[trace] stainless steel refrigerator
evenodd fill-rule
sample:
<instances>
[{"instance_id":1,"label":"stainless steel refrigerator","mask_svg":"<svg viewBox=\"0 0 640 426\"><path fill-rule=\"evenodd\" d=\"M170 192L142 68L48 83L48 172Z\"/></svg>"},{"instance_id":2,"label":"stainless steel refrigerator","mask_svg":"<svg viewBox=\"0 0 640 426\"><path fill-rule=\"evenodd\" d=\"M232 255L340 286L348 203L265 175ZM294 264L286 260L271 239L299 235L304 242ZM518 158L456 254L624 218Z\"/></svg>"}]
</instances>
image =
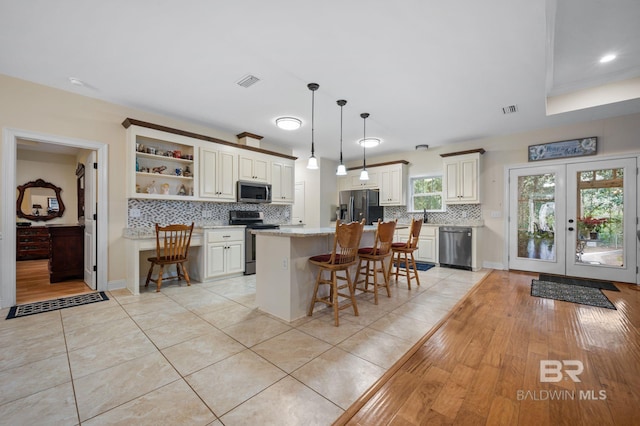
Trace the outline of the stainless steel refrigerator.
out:
<instances>
[{"instance_id":1,"label":"stainless steel refrigerator","mask_svg":"<svg viewBox=\"0 0 640 426\"><path fill-rule=\"evenodd\" d=\"M383 220L383 208L379 204L379 190L367 189L361 190L342 191L339 193L340 211L340 220L344 222L359 221L365 218L367 224L375 223L379 219Z\"/></svg>"}]
</instances>

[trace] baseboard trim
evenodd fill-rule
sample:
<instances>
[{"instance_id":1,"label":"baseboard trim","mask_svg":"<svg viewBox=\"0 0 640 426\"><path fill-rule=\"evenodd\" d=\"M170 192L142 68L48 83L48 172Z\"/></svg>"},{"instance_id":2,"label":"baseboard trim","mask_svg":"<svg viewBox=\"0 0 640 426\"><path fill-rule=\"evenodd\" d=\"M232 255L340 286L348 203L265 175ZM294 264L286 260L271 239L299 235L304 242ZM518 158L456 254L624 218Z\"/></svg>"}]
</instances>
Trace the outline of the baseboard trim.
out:
<instances>
[{"instance_id":1,"label":"baseboard trim","mask_svg":"<svg viewBox=\"0 0 640 426\"><path fill-rule=\"evenodd\" d=\"M490 269L501 270L505 270L507 269L504 264L496 262L483 262L483 268Z\"/></svg>"},{"instance_id":2,"label":"baseboard trim","mask_svg":"<svg viewBox=\"0 0 640 426\"><path fill-rule=\"evenodd\" d=\"M107 285L107 291L109 291L126 288L126 280L124 279L120 279L122 280L109 281Z\"/></svg>"}]
</instances>

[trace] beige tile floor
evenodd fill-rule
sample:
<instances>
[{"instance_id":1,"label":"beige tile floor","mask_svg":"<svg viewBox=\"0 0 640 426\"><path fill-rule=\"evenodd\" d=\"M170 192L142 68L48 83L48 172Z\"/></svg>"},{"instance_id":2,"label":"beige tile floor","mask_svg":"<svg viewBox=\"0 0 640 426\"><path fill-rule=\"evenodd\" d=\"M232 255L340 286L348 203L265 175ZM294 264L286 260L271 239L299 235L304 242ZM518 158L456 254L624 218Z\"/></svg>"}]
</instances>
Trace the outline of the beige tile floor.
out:
<instances>
[{"instance_id":1,"label":"beige tile floor","mask_svg":"<svg viewBox=\"0 0 640 426\"><path fill-rule=\"evenodd\" d=\"M188 286L175 282L167 282L160 293L148 290L135 297L126 290L111 291L109 301L9 320L0 320L0 424L125 425L248 425L263 424L286 425L329 425L445 315L488 271L470 272L436 267L420 274L422 285L408 290L405 281L392 284L392 298L381 297L376 307L371 294L359 294L358 299L359 317L348 310L341 312L340 327L334 327L332 313L318 305L313 316L288 323L261 313L255 306L255 276L239 277ZM3 309L0 313L4 319L9 309Z\"/></svg>"}]
</instances>

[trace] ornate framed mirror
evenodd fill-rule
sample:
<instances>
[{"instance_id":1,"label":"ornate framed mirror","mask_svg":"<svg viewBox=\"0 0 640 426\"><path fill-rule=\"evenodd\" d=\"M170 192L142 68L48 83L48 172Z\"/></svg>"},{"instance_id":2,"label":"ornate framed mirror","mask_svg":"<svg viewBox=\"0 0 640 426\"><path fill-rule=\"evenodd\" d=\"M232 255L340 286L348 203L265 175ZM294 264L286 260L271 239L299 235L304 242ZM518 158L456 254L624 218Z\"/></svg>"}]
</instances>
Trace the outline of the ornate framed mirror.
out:
<instances>
[{"instance_id":1,"label":"ornate framed mirror","mask_svg":"<svg viewBox=\"0 0 640 426\"><path fill-rule=\"evenodd\" d=\"M53 184L40 179L38 179L17 187L18 191L18 196L16 208L16 215L21 218L34 221L47 221L58 217L62 217L65 209L61 196L62 189Z\"/></svg>"}]
</instances>

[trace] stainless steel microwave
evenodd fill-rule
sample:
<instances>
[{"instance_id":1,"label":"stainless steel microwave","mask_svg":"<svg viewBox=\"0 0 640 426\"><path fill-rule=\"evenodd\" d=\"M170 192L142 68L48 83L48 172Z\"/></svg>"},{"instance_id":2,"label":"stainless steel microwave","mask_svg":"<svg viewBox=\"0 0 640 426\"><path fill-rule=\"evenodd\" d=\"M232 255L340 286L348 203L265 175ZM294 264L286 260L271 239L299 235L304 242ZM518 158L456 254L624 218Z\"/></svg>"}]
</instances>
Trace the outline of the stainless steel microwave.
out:
<instances>
[{"instance_id":1,"label":"stainless steel microwave","mask_svg":"<svg viewBox=\"0 0 640 426\"><path fill-rule=\"evenodd\" d=\"M271 184L246 181L237 181L237 201L247 203L271 203L272 197Z\"/></svg>"}]
</instances>

